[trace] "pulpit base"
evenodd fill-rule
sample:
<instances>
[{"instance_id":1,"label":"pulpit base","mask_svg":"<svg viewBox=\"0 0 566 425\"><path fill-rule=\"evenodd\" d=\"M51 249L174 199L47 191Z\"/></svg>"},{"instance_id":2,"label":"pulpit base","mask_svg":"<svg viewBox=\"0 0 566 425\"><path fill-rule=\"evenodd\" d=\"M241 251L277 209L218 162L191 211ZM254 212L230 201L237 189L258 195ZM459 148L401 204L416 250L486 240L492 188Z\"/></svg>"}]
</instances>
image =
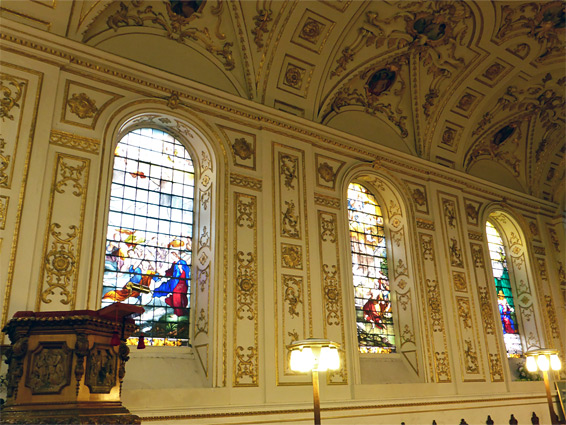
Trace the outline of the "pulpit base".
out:
<instances>
[{"instance_id":1,"label":"pulpit base","mask_svg":"<svg viewBox=\"0 0 566 425\"><path fill-rule=\"evenodd\" d=\"M3 405L0 416L0 424L106 424L137 425L142 423L139 417L130 413L120 402L80 402L82 403L42 404L36 403L13 405Z\"/></svg>"}]
</instances>

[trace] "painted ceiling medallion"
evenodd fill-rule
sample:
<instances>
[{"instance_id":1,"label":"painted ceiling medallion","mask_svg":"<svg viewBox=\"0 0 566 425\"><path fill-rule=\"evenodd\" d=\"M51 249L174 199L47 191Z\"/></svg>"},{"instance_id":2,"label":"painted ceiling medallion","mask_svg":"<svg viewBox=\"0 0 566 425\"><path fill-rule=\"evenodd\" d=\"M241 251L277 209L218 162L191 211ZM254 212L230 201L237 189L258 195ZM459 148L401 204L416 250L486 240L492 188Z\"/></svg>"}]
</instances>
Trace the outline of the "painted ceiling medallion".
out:
<instances>
[{"instance_id":1,"label":"painted ceiling medallion","mask_svg":"<svg viewBox=\"0 0 566 425\"><path fill-rule=\"evenodd\" d=\"M368 94L378 96L383 93L387 91L394 83L396 79L396 69L393 67L389 67L387 68L383 68L374 73L370 78L367 83L367 88Z\"/></svg>"},{"instance_id":2,"label":"painted ceiling medallion","mask_svg":"<svg viewBox=\"0 0 566 425\"><path fill-rule=\"evenodd\" d=\"M423 37L421 43L425 44L428 40L433 41L437 41L442 39L450 29L444 21L442 15L431 15L433 14L416 19L412 24L412 30L419 38Z\"/></svg>"},{"instance_id":3,"label":"painted ceiling medallion","mask_svg":"<svg viewBox=\"0 0 566 425\"><path fill-rule=\"evenodd\" d=\"M192 16L196 13L200 13L204 7L206 0L188 0L190 1L182 0L170 0L167 5L167 9L171 18L178 17L182 18L183 20L187 20L191 18L195 18L197 16Z\"/></svg>"},{"instance_id":4,"label":"painted ceiling medallion","mask_svg":"<svg viewBox=\"0 0 566 425\"><path fill-rule=\"evenodd\" d=\"M496 132L492 140L492 143L497 146L501 145L502 144L507 140L514 134L517 127L517 123L512 123L508 125L507 125Z\"/></svg>"}]
</instances>

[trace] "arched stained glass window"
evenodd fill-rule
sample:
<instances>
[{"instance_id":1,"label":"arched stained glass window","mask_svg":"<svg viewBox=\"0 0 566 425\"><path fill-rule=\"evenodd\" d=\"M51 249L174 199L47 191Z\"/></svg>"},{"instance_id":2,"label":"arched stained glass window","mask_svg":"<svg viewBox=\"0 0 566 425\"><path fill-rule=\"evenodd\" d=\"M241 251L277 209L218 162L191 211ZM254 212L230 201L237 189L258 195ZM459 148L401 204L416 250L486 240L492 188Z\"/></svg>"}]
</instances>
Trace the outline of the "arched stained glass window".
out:
<instances>
[{"instance_id":1,"label":"arched stained glass window","mask_svg":"<svg viewBox=\"0 0 566 425\"><path fill-rule=\"evenodd\" d=\"M388 353L395 352L395 338L391 307L384 223L380 207L376 199L367 188L357 183L351 183L348 188L348 213L352 258L354 293L359 352L364 353Z\"/></svg>"},{"instance_id":2,"label":"arched stained glass window","mask_svg":"<svg viewBox=\"0 0 566 425\"><path fill-rule=\"evenodd\" d=\"M493 224L488 221L486 224L486 230L492 268L497 295L498 307L502 323L504 340L508 357L520 357L523 351L516 317L514 300L512 292L505 248L501 237Z\"/></svg>"},{"instance_id":3,"label":"arched stained glass window","mask_svg":"<svg viewBox=\"0 0 566 425\"><path fill-rule=\"evenodd\" d=\"M165 132L148 127L127 133L118 144L115 151L107 234L102 300L102 307L115 302L143 305L145 312L137 321L141 332L146 338L146 345L187 345L189 340L189 322L191 259L191 246L193 226L194 168L190 155L180 142ZM128 340L128 344L137 344L139 334L135 334Z\"/></svg>"}]
</instances>

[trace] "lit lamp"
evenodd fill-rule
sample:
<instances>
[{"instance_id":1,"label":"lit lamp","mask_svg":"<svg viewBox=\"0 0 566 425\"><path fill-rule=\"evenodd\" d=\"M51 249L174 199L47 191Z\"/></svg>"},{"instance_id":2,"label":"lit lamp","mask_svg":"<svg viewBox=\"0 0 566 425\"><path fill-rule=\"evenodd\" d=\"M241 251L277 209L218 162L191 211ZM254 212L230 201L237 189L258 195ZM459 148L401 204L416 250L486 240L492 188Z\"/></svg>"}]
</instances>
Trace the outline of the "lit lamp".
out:
<instances>
[{"instance_id":1,"label":"lit lamp","mask_svg":"<svg viewBox=\"0 0 566 425\"><path fill-rule=\"evenodd\" d=\"M562 366L558 354L558 350L552 349L538 349L540 350L535 350L525 353L526 359L526 367L529 372L535 372L540 369L543 373L543 376L552 424L557 425L560 423L558 418L554 410L553 405L548 377L548 370L551 369L555 371L560 370Z\"/></svg>"},{"instance_id":2,"label":"lit lamp","mask_svg":"<svg viewBox=\"0 0 566 425\"><path fill-rule=\"evenodd\" d=\"M290 369L297 372L307 372L312 371L313 394L314 406L314 421L315 425L321 423L320 416L320 409L319 386L318 372L329 370L336 370L340 368L340 359L338 351L339 344L325 339L308 338L308 339L294 342L288 347L291 353L290 360Z\"/></svg>"}]
</instances>

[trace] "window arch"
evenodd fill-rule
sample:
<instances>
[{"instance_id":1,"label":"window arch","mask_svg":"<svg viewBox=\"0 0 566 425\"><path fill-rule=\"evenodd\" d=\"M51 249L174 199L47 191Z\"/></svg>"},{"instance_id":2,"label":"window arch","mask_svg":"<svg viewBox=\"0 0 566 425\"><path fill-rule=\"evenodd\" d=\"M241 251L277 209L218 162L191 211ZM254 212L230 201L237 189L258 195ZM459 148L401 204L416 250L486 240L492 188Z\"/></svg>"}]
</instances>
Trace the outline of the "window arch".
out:
<instances>
[{"instance_id":1,"label":"window arch","mask_svg":"<svg viewBox=\"0 0 566 425\"><path fill-rule=\"evenodd\" d=\"M354 291L354 296L359 353L390 353L396 351L394 325L391 304L386 240L383 217L380 206L375 197L366 187L359 183L351 183L348 187L348 216L351 245Z\"/></svg>"},{"instance_id":2,"label":"window arch","mask_svg":"<svg viewBox=\"0 0 566 425\"><path fill-rule=\"evenodd\" d=\"M190 284L192 260L193 221L195 181L195 171L192 158L182 144L170 134L154 128L139 128L128 133L120 140L115 149L109 208L102 296L102 306L117 302L142 305L146 312L137 320L141 331L150 345L189 345ZM134 334L127 343L136 344L139 334Z\"/></svg>"},{"instance_id":3,"label":"window arch","mask_svg":"<svg viewBox=\"0 0 566 425\"><path fill-rule=\"evenodd\" d=\"M502 238L494 225L490 221L486 221L486 231L492 269L497 296L498 309L502 325L504 341L508 357L521 357L523 352L515 307L515 303L512 288L507 261L507 253Z\"/></svg>"}]
</instances>

